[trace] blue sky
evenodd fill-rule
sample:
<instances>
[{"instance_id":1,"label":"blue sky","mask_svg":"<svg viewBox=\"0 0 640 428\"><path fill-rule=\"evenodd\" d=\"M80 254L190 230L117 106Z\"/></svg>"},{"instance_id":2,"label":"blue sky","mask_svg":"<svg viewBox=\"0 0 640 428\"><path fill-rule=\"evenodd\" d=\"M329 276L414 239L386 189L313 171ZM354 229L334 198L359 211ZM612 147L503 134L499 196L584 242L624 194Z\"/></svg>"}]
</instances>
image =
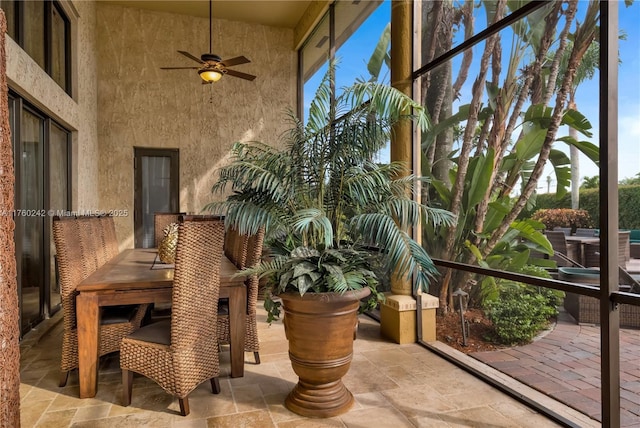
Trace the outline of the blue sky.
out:
<instances>
[{"instance_id":1,"label":"blue sky","mask_svg":"<svg viewBox=\"0 0 640 428\"><path fill-rule=\"evenodd\" d=\"M640 1L636 1L629 7L625 7L624 2L620 0L620 32L626 35L626 40L620 40L619 97L619 179L633 177L640 171L640 25ZM386 0L382 5L378 7L359 29L354 34L349 41L338 50L339 66L337 73L337 87L350 84L358 77L367 77L366 63L373 51L376 42L390 18L390 1ZM589 119L593 127L593 137L586 140L598 145L598 73L592 80L583 82L576 92L578 110ZM598 175L598 167L588 159L581 155L580 162L580 177ZM305 103L310 100L317 85L326 68L322 68L305 86ZM548 167L539 186L546 188L546 176L551 174L552 190L555 190L555 178L552 174L552 168ZM462 91L470 94L471 76ZM562 142L556 146L568 153L568 148ZM586 7L587 2L583 0L579 7L583 12ZM389 155L383 152L381 160ZM566 135L567 131L563 130L559 135ZM388 71L384 76L388 82ZM481 25L479 19L476 28Z\"/></svg>"},{"instance_id":2,"label":"blue sky","mask_svg":"<svg viewBox=\"0 0 640 428\"><path fill-rule=\"evenodd\" d=\"M619 41L620 60L619 75L618 136L619 148L619 179L635 176L640 170L640 20L640 2L636 0L631 7L625 7L623 2L619 1L619 27L621 32L626 34L627 39ZM598 74L593 80L584 82L578 89L576 95L578 110L584 114L591 122L594 128L594 137L590 140L598 146L598 110L599 106L598 87ZM582 156L580 162L581 177L598 175L598 167Z\"/></svg>"}]
</instances>

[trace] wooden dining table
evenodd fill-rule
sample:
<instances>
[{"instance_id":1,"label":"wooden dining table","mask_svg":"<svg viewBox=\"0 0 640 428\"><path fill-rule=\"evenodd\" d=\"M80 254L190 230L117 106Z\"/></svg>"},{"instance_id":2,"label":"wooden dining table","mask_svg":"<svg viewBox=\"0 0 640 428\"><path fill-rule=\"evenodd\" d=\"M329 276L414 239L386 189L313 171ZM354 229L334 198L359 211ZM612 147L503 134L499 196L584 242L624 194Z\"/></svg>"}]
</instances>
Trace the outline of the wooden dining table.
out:
<instances>
[{"instance_id":1,"label":"wooden dining table","mask_svg":"<svg viewBox=\"0 0 640 428\"><path fill-rule=\"evenodd\" d=\"M100 307L118 305L171 302L174 269L157 266L156 257L157 249L129 249L122 252L93 273L77 286L78 295L76 299L79 364L79 376L80 398L95 397L97 390L99 328L100 322ZM220 274L220 298L228 298L229 302L231 378L244 376L244 343L247 297L243 277L234 276L237 271L236 266L223 255Z\"/></svg>"}]
</instances>

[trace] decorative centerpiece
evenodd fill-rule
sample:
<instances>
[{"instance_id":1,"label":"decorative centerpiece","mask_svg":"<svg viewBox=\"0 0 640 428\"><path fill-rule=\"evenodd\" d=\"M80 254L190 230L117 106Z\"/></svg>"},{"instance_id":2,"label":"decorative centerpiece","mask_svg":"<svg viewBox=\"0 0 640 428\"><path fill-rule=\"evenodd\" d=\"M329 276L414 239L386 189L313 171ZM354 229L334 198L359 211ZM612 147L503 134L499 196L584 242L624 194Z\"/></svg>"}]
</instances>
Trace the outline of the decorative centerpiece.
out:
<instances>
[{"instance_id":1,"label":"decorative centerpiece","mask_svg":"<svg viewBox=\"0 0 640 428\"><path fill-rule=\"evenodd\" d=\"M178 223L171 223L163 229L164 238L161 241L158 248L158 257L162 263L171 264L175 263L175 257L177 245L178 237Z\"/></svg>"}]
</instances>

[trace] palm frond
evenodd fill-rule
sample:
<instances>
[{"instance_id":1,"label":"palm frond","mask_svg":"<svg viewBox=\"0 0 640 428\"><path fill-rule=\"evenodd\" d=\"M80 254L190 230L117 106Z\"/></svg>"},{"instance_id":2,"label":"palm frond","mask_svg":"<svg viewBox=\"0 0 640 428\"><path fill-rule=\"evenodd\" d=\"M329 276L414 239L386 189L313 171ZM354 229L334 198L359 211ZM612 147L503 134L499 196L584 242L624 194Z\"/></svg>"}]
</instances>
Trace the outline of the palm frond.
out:
<instances>
[{"instance_id":1,"label":"palm frond","mask_svg":"<svg viewBox=\"0 0 640 428\"><path fill-rule=\"evenodd\" d=\"M307 124L305 128L308 132L312 132L322 129L328 125L332 119L331 115L332 83L331 85L332 74L332 70L335 70L335 64L330 64L330 70L324 76L318 87L309 107L308 118Z\"/></svg>"},{"instance_id":2,"label":"palm frond","mask_svg":"<svg viewBox=\"0 0 640 428\"><path fill-rule=\"evenodd\" d=\"M256 275L261 279L265 277L269 276L277 272L280 272L283 267L289 260L288 255L279 255L272 257L268 260L263 262L256 266L251 268L246 268L238 272L233 276L242 277L246 277Z\"/></svg>"},{"instance_id":3,"label":"palm frond","mask_svg":"<svg viewBox=\"0 0 640 428\"><path fill-rule=\"evenodd\" d=\"M403 198L393 197L386 202L389 210L392 216L399 224L401 228L406 229L416 224L419 224L422 218L423 213L426 211L427 207L412 200L405 197Z\"/></svg>"},{"instance_id":4,"label":"palm frond","mask_svg":"<svg viewBox=\"0 0 640 428\"><path fill-rule=\"evenodd\" d=\"M325 247L332 247L334 239L332 225L330 221L326 216L324 211L316 208L310 208L302 210L296 212L293 218L293 227L296 231L310 240L312 244L316 245L322 242Z\"/></svg>"},{"instance_id":5,"label":"palm frond","mask_svg":"<svg viewBox=\"0 0 640 428\"><path fill-rule=\"evenodd\" d=\"M361 105L367 100L371 112L377 113L384 117L390 118L394 121L397 121L404 117L412 119L421 130L425 131L429 129L430 125L428 117L423 106L416 102L410 97L390 86L376 82L364 81L359 81L344 91L342 96L346 98L351 105L356 106ZM413 114L409 113L413 109Z\"/></svg>"},{"instance_id":6,"label":"palm frond","mask_svg":"<svg viewBox=\"0 0 640 428\"><path fill-rule=\"evenodd\" d=\"M388 268L396 275L410 278L414 273L423 274L423 286L428 286L428 279L425 284L425 278L435 276L438 272L425 250L404 231L400 229L392 217L378 213L357 215L353 218L352 224L367 242L377 245L384 254Z\"/></svg>"},{"instance_id":7,"label":"palm frond","mask_svg":"<svg viewBox=\"0 0 640 428\"><path fill-rule=\"evenodd\" d=\"M281 217L277 216L277 211L273 209L269 209L268 206L255 204L250 201L240 201L236 204L231 198L226 201L227 210L225 217L225 224L233 226L237 228L240 234L256 234L260 228L264 227L267 232L266 239L276 234L287 227L281 223Z\"/></svg>"}]
</instances>

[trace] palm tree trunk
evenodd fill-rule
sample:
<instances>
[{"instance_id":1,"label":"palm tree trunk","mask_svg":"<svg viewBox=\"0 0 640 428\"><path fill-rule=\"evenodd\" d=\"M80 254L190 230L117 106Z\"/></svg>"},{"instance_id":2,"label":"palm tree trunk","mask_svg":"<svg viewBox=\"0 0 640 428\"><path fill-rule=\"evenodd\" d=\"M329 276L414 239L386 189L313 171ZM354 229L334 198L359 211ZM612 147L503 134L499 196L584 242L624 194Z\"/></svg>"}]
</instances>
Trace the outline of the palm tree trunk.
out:
<instances>
[{"instance_id":1,"label":"palm tree trunk","mask_svg":"<svg viewBox=\"0 0 640 428\"><path fill-rule=\"evenodd\" d=\"M571 205L572 209L579 209L579 186L580 178L579 155L579 151L573 144L570 148L571 172ZM578 135L576 130L570 127L569 135L573 138L577 139Z\"/></svg>"},{"instance_id":2,"label":"palm tree trunk","mask_svg":"<svg viewBox=\"0 0 640 428\"><path fill-rule=\"evenodd\" d=\"M0 371L0 427L20 427L20 403L19 390L20 386L19 367L20 362L19 341L19 318L16 273L14 231L15 225L12 215L0 215L0 240L3 244L0 248L0 358L2 364ZM9 121L5 42L6 20L4 12L0 9L0 209L5 213L11 213L14 208L14 181L13 154Z\"/></svg>"},{"instance_id":3,"label":"palm tree trunk","mask_svg":"<svg viewBox=\"0 0 640 428\"><path fill-rule=\"evenodd\" d=\"M482 252L483 257L488 255L508 229L511 222L515 220L525 206L527 201L533 193L542 174L545 162L549 159L550 150L561 121L565 103L569 97L576 69L592 39L590 35L595 29L591 28L583 37L576 37L576 42L570 56L567 69L571 70L565 76L557 95L556 107L553 111L544 143L537 161L525 186L509 214L505 216L501 224L493 233ZM566 43L566 34L575 16L577 8L577 0L571 0L565 13L567 23L560 36L561 44ZM559 64L555 62L555 67Z\"/></svg>"},{"instance_id":4,"label":"palm tree trunk","mask_svg":"<svg viewBox=\"0 0 640 428\"><path fill-rule=\"evenodd\" d=\"M579 151L575 146L571 145L570 148L571 174L571 209L579 209L579 182L580 178L579 157ZM573 98L575 97L575 89L570 95L570 101L568 107L570 109L577 110L577 106ZM569 136L577 141L578 139L578 131L570 126L569 131Z\"/></svg>"}]
</instances>

